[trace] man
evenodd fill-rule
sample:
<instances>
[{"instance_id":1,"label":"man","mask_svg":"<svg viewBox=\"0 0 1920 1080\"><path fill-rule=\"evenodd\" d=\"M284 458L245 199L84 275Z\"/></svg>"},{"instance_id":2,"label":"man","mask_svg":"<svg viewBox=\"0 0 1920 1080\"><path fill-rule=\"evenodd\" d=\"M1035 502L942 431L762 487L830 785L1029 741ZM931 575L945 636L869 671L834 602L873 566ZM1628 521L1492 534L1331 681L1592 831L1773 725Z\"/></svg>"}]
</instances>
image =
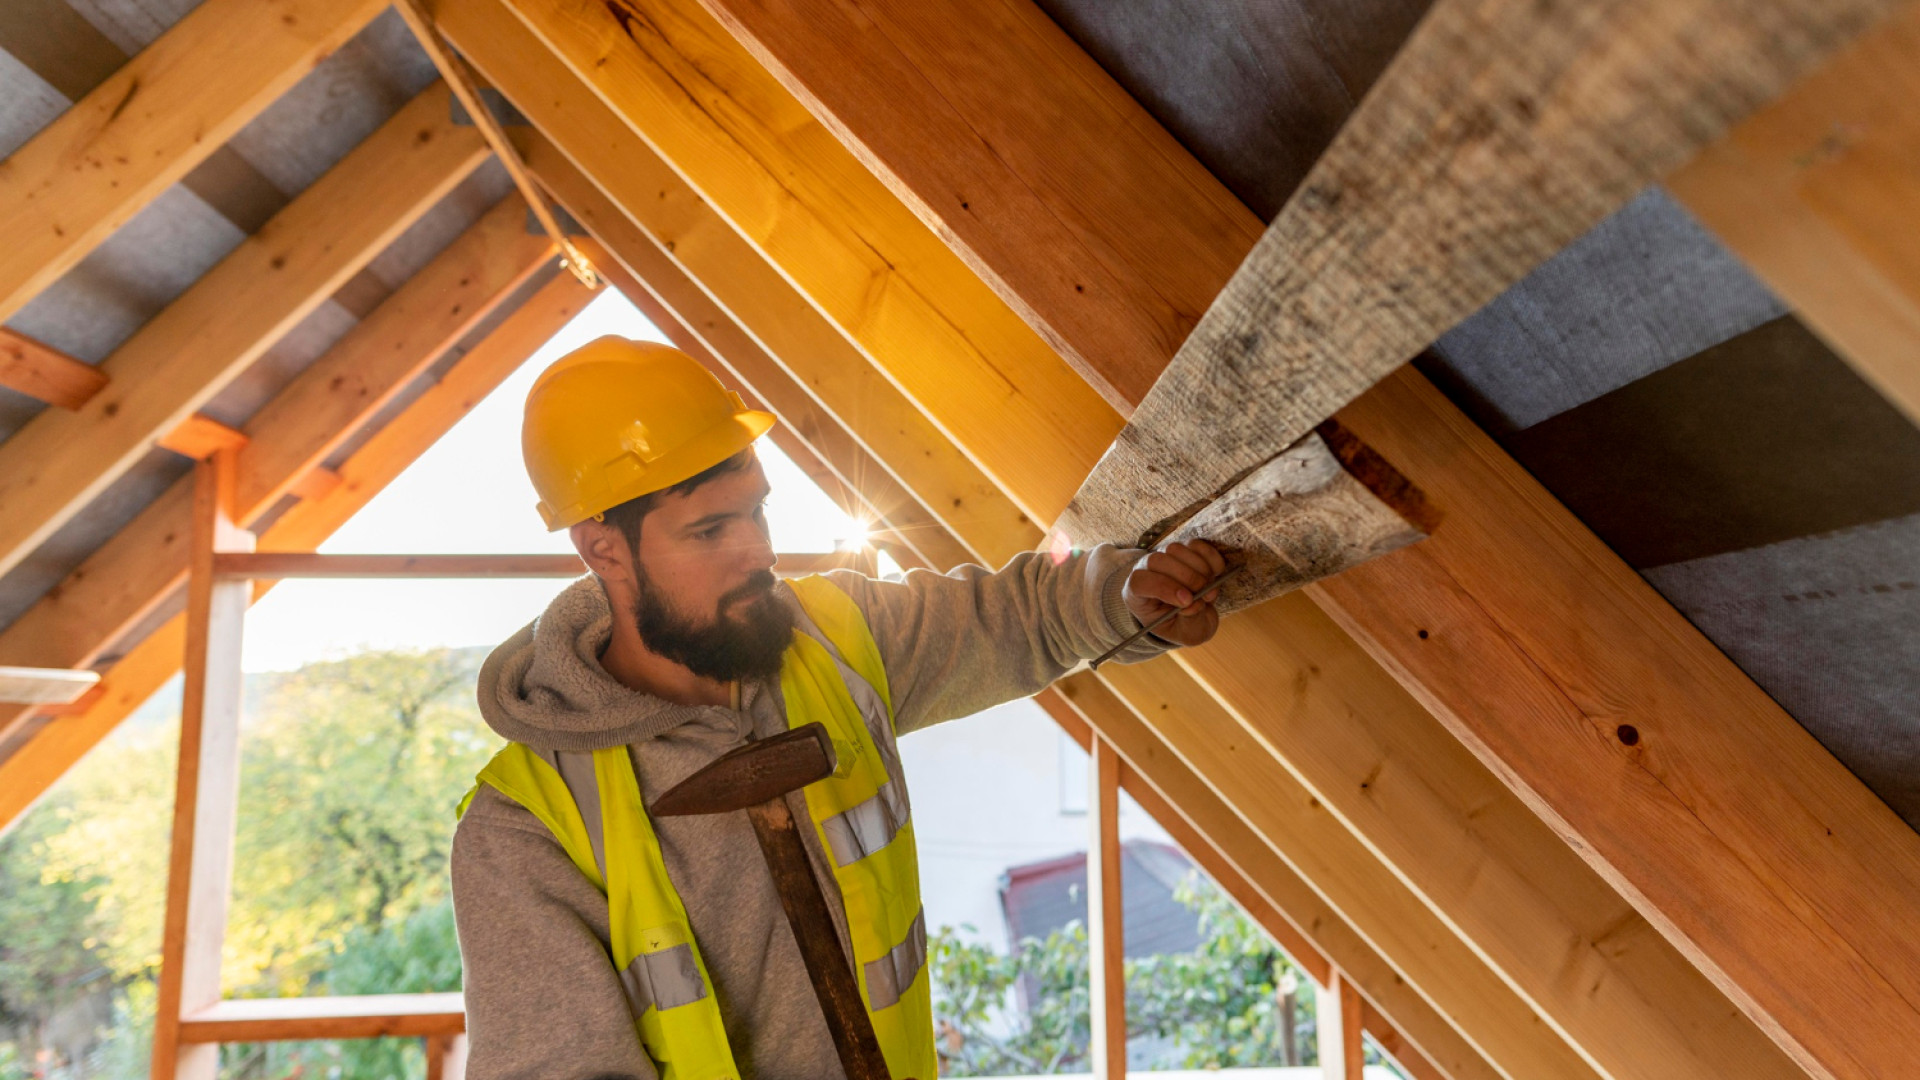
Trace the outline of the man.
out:
<instances>
[{"instance_id":1,"label":"man","mask_svg":"<svg viewBox=\"0 0 1920 1080\"><path fill-rule=\"evenodd\" d=\"M1105 547L1059 560L1029 553L992 572L974 566L887 583L849 572L778 583L763 509L769 486L750 446L773 424L677 349L603 337L547 368L528 397L522 446L548 529L566 529L592 574L561 592L544 614L493 652L480 673L479 705L491 728L510 741L463 804L451 862L475 1078L813 1078L845 1075L746 815L647 819L645 803L741 743L819 720L833 733L837 773L790 797L893 1076L934 1080L936 1065L911 822L895 737L1035 692L1176 605L1181 613L1120 657L1132 661L1209 639L1218 624L1210 599L1194 594L1226 565L1204 542L1151 554Z\"/></svg>"}]
</instances>

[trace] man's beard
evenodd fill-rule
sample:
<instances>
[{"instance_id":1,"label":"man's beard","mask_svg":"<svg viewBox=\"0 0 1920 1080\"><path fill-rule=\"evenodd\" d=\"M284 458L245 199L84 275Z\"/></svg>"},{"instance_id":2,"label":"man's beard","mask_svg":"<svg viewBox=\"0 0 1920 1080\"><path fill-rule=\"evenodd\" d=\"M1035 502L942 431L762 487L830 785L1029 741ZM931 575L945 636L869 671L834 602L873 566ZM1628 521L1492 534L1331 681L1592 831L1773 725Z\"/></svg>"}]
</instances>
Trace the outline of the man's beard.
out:
<instances>
[{"instance_id":1,"label":"man's beard","mask_svg":"<svg viewBox=\"0 0 1920 1080\"><path fill-rule=\"evenodd\" d=\"M773 593L775 578L770 571L755 572L746 583L719 598L712 621L700 626L670 605L642 569L638 575L640 588L635 624L643 644L654 653L680 664L699 676L717 681L748 680L776 676L795 629L794 615Z\"/></svg>"}]
</instances>

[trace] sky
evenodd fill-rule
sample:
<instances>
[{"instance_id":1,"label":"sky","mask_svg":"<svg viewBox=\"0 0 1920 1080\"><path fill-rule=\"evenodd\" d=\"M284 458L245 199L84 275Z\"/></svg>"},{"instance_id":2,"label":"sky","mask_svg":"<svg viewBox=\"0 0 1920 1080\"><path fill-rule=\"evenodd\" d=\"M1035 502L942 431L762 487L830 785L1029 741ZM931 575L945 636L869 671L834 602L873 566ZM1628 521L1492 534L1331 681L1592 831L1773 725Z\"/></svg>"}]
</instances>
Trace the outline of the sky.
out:
<instances>
[{"instance_id":1,"label":"sky","mask_svg":"<svg viewBox=\"0 0 1920 1080\"><path fill-rule=\"evenodd\" d=\"M536 499L520 460L519 431L522 402L538 373L566 352L605 333L665 342L664 336L616 290L606 289L544 347L318 549L324 553L564 553L572 550L565 533L546 534L534 509ZM246 671L289 670L312 660L335 658L365 648L431 648L497 644L536 616L565 582L536 580L289 580L277 586L249 610L242 663ZM773 488L768 514L776 551L830 552L842 538L858 535L858 527L768 440L756 446Z\"/></svg>"}]
</instances>

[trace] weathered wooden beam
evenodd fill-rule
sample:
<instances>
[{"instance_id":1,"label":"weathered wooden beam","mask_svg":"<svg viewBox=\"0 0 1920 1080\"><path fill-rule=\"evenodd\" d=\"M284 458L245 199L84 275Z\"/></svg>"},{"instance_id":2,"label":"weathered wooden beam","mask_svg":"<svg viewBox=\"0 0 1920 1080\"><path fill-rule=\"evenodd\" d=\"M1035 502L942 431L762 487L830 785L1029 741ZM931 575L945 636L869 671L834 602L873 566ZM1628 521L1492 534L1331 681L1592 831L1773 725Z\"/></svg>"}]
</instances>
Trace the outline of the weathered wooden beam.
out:
<instances>
[{"instance_id":1,"label":"weathered wooden beam","mask_svg":"<svg viewBox=\"0 0 1920 1080\"><path fill-rule=\"evenodd\" d=\"M1866 34L1846 51L1668 177L1666 186L1816 331L1915 422L1920 423L1920 238L1912 224L1920 202L1920 146L1913 103L1920 98L1920 7L1911 6Z\"/></svg>"},{"instance_id":2,"label":"weathered wooden beam","mask_svg":"<svg viewBox=\"0 0 1920 1080\"><path fill-rule=\"evenodd\" d=\"M107 384L108 376L100 370L12 329L0 327L0 385L63 409L76 410Z\"/></svg>"},{"instance_id":3,"label":"weathered wooden beam","mask_svg":"<svg viewBox=\"0 0 1920 1080\"><path fill-rule=\"evenodd\" d=\"M592 0L442 0L434 9L442 29L524 110L538 110L552 90L539 85L525 102L477 54L486 42L462 37L451 25L458 11L483 4L508 8L524 27L503 38L529 53L528 30L632 130L678 171L695 191L751 242L916 403L963 402L992 415L990 445L967 448L1032 517L1034 505L1060 505L1119 427L1118 415L957 257L768 75L764 68L705 13L677 0L624 0L611 6ZM1003 366L1017 360L1026 375L1018 384L1008 380ZM791 361L798 355L782 347L773 353ZM639 203L617 198L637 215Z\"/></svg>"},{"instance_id":4,"label":"weathered wooden beam","mask_svg":"<svg viewBox=\"0 0 1920 1080\"><path fill-rule=\"evenodd\" d=\"M954 446L886 374L867 362L861 352L707 203L598 97L553 55L526 42L525 29L497 0L451 0L434 5L440 28L519 109L536 122L544 137L526 137L521 147L531 168L590 230L635 263L647 261L637 250L643 237L730 315L732 321L824 408L840 417L877 462L915 462L916 496L934 516L976 549L976 558L996 562L1039 543L1038 528L1004 494L974 460ZM717 344L713 350L726 362L737 351L745 365L751 352ZM665 277L643 268L635 272L644 280ZM698 330L706 321L689 313L689 323Z\"/></svg>"},{"instance_id":5,"label":"weathered wooden beam","mask_svg":"<svg viewBox=\"0 0 1920 1080\"><path fill-rule=\"evenodd\" d=\"M340 467L341 483L321 498L298 503L261 534L258 546L264 550L313 550L394 479L583 309L593 294L564 274L544 285L451 366L441 378L378 431ZM20 743L0 763L0 832L11 826L68 769L180 670L185 631L184 615L164 623L112 665L102 681L107 693L86 714L58 719ZM253 586L256 600L275 583L262 581Z\"/></svg>"},{"instance_id":6,"label":"weathered wooden beam","mask_svg":"<svg viewBox=\"0 0 1920 1080\"><path fill-rule=\"evenodd\" d=\"M1101 471L1115 477L1097 512L1065 520L1075 539L1128 538L1220 490L1230 477L1262 461L1637 190L1895 5L1888 3L1659 3L1643 0L1566 9L1515 2L1437 6L1247 264L1251 301L1234 291L1188 342L1190 351L1218 347L1221 364L1189 363L1144 405ZM1111 153L1062 141L1069 92L1027 97L1005 117L982 119L967 111L1008 68L1029 61L999 38L1022 35L1020 19L995 21L993 35L961 26L975 7L854 0L834 8L713 0L764 50L797 57L803 37L834 56L830 71L817 56L782 69L791 82L805 63L822 73L803 90L877 160L894 184L917 192L916 206L949 206L954 193L1052 184L1037 156ZM1679 995L1684 978L1637 974L1604 1010L1573 991L1524 934L1500 927L1493 898L1470 896L1479 945L1500 944L1504 972L1612 1070L1625 1075L1674 1075L1676 1059L1708 1076L1755 1051L1737 1024L1705 1023L1725 1048L1708 1052L1681 1016L1711 1014L1717 1003ZM1779 1017L1722 980L1721 986L1808 1068L1854 1072L1839 1044L1863 1030L1834 1014L1845 984L1898 1013L1920 994L1878 986L1848 948L1821 952L1835 966L1828 988L1756 973ZM1836 842L1864 854L1890 814L1816 749L1805 791L1863 839L1775 838L1768 873L1802 867ZM1423 702L1444 682L1456 714L1482 720L1522 715L1505 668L1479 659L1474 686L1417 672L1365 637ZM993 161L968 152L914 158L930 144L886 127L926 112L992 132ZM1494 592L1458 595L1457 617L1478 611L1491 641L1505 620L1549 621L1565 610L1546 595L1523 596L1513 573L1493 613ZM1017 309L1066 326L1063 295L1010 259L986 275ZM1141 227L1098 185L1084 185L1073 220L1107 237L1106 253L1127 253L1124 233ZM1031 220L988 200L998 217L970 224L969 258L987 262L1027 232ZM1654 705L1657 676L1643 670L1603 690L1564 666L1560 694ZM1529 901L1539 926L1580 927L1575 943L1604 931L1565 894ZM1205 216L1213 202L1172 183L1160 185L1161 224ZM1445 868L1396 840L1401 870L1439 895ZM1681 785L1707 791L1769 770L1759 757ZM1879 869L1889 895L1911 895L1909 844L1899 840L1893 865ZM1752 689L1703 638L1687 636L1687 658ZM1622 625L1634 643L1589 636L1576 653L1645 648L1651 635ZM1427 439L1418 412L1379 416L1408 442ZM903 56L921 81L889 80L884 96L862 90L877 72L896 71ZM1762 931L1736 947L1719 926L1732 957L1779 954ZM1494 487L1472 497L1489 514L1526 513ZM1330 799L1358 777L1343 770L1317 774L1315 788ZM1287 649L1277 626L1254 669L1271 672ZM1347 664L1340 682L1365 697L1377 675ZM1790 1015L1826 1048L1816 1056L1779 1025ZM1716 716L1724 704L1707 695L1686 698L1687 716ZM1482 438L1465 450L1461 471L1501 453ZM1625 1032L1669 1032L1678 1059ZM1846 853L1827 862L1829 883L1846 880L1857 860ZM1661 845L1676 875L1690 858L1684 844ZM1800 732L1778 710L1765 722L1791 742ZM1508 653L1519 680L1545 659ZM1561 512L1552 533L1590 536ZM1570 758L1561 772L1589 779L1595 770ZM1417 821L1405 817L1385 837L1418 834ZM1480 549L1487 574L1506 568L1494 551ZM1854 908L1855 920L1886 919L1886 909ZM1090 142L1126 131L1094 122ZM1382 589L1369 611L1386 612L1394 600ZM1160 144L1143 138L1131 147L1144 158ZM1413 475L1449 516L1458 511ZM1655 925L1676 929L1660 912L1642 908ZM1667 901L1690 911L1695 902L1669 891ZM1675 938L1693 960L1702 958L1696 943ZM1604 574L1586 587L1612 593ZM929 41L934 22L953 37ZM1388 561L1420 565L1413 551ZM976 237L998 222L993 244ZM1741 906L1726 895L1715 910Z\"/></svg>"},{"instance_id":7,"label":"weathered wooden beam","mask_svg":"<svg viewBox=\"0 0 1920 1080\"><path fill-rule=\"evenodd\" d=\"M44 411L0 446L0 573L13 566L137 460L160 435L174 428L338 288L487 157L484 145L471 129L452 124L445 88L437 85L422 93L108 357L101 366L112 382L77 411Z\"/></svg>"},{"instance_id":8,"label":"weathered wooden beam","mask_svg":"<svg viewBox=\"0 0 1920 1080\"><path fill-rule=\"evenodd\" d=\"M1152 789L1147 801L1155 797L1173 812L1157 821L1184 820L1217 850L1225 862L1337 967L1351 975L1366 993L1451 1080L1523 1076L1528 1074L1497 1067L1489 1054L1467 1038L1369 939L1355 928L1277 853L1276 848L1195 771L1141 716L1175 708L1176 704L1148 697L1125 698L1102 680L1085 673L1067 677L1053 688L1069 706L1112 739L1126 766ZM1315 973L1316 979L1330 977L1331 970ZM1138 800L1142 790L1129 788Z\"/></svg>"},{"instance_id":9,"label":"weathered wooden beam","mask_svg":"<svg viewBox=\"0 0 1920 1080\"><path fill-rule=\"evenodd\" d=\"M0 233L9 239L0 261L0 322L8 319L171 184L179 180L386 6L381 0L207 0L12 155L0 173Z\"/></svg>"},{"instance_id":10,"label":"weathered wooden beam","mask_svg":"<svg viewBox=\"0 0 1920 1080\"><path fill-rule=\"evenodd\" d=\"M1902 0L1616 0L1571 11L1523 0L1439 0L1178 351L1056 527L1086 541L1123 536L1226 485L1240 471L1270 458L1807 72Z\"/></svg>"},{"instance_id":11,"label":"weathered wooden beam","mask_svg":"<svg viewBox=\"0 0 1920 1080\"><path fill-rule=\"evenodd\" d=\"M510 297L530 275L551 262L552 245L525 232L523 204L510 196L452 243L270 401L244 426L249 442L240 453L235 502L238 521L249 526L284 496L305 487L307 498L327 495L342 482L338 473L317 466L434 361ZM56 587L0 632L0 662L51 667L85 667L184 584L191 484L183 480L146 508ZM0 738L16 730L33 714L0 708Z\"/></svg>"}]
</instances>

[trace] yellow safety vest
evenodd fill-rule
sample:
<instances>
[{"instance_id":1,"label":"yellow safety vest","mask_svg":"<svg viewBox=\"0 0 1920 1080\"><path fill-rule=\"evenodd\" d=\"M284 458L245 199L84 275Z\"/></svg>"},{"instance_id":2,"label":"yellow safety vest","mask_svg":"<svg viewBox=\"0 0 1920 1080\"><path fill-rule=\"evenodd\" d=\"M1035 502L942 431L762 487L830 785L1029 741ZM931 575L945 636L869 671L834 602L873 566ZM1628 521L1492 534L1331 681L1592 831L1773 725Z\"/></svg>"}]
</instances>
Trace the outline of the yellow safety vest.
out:
<instances>
[{"instance_id":1,"label":"yellow safety vest","mask_svg":"<svg viewBox=\"0 0 1920 1080\"><path fill-rule=\"evenodd\" d=\"M877 646L863 616L850 598L823 576L789 581L804 614L779 674L789 727L820 721L831 733L837 759L835 775L803 789L808 811L834 867L854 952L857 979L892 1076L933 1080L937 1070L916 851L903 778L894 748L890 694ZM550 829L579 870L609 898L613 964L627 993L642 1044L665 1080L720 1080L740 1077L684 906L667 873L659 843L647 818L629 752L624 746L577 754L540 751L512 742L477 777L534 814ZM464 814L473 791L459 805Z\"/></svg>"}]
</instances>

